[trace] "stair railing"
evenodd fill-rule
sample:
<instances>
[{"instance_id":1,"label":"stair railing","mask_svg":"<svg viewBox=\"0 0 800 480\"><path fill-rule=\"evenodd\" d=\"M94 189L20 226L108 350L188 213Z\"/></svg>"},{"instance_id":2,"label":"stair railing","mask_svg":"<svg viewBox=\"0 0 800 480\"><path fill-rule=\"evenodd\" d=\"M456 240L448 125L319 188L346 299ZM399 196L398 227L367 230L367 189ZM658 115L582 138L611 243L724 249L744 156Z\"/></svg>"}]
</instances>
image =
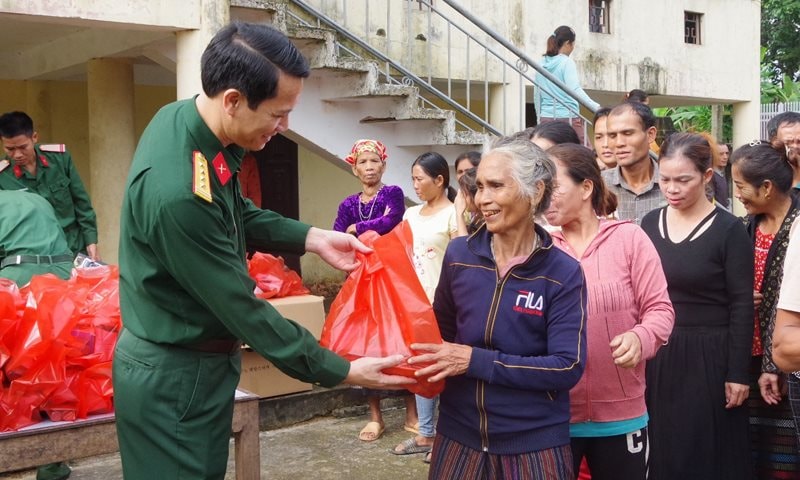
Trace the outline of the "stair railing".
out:
<instances>
[{"instance_id":1,"label":"stair railing","mask_svg":"<svg viewBox=\"0 0 800 480\"><path fill-rule=\"evenodd\" d=\"M417 86L423 107L437 109L447 108L456 112L456 129L489 133L494 135L509 134L526 126L525 105L532 102L534 87L551 96L555 102L585 120L585 125L592 123L539 83L532 69L592 111L574 92L502 36L451 0L442 0L460 15L444 12L434 5L434 0L387 0L383 2L371 0L291 0L295 5L312 17L311 22L291 10L286 15L304 26L312 26L312 21L333 30L341 37L336 46L340 54L379 62L381 76L387 83ZM393 31L392 13L403 15L406 31L399 35ZM424 61L420 64L419 45L425 41ZM425 28L414 36L417 26ZM478 35L490 37L484 41Z\"/></svg>"}]
</instances>

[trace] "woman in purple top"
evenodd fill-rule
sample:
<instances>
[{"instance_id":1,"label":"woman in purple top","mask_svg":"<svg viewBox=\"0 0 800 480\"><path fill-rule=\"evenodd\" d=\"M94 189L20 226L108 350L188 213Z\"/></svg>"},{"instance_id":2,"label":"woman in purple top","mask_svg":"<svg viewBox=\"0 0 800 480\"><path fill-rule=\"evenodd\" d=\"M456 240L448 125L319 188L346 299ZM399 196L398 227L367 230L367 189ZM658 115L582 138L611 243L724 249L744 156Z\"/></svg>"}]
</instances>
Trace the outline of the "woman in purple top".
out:
<instances>
[{"instance_id":1,"label":"woman in purple top","mask_svg":"<svg viewBox=\"0 0 800 480\"><path fill-rule=\"evenodd\" d=\"M382 235L392 230L401 220L405 210L404 195L400 187L382 184L381 178L385 170L385 163L387 156L385 147L381 142L374 140L359 140L354 145L350 153L345 159L352 167L353 174L361 181L362 191L347 197L339 206L337 216L333 226L333 230L359 235L368 230L373 230Z\"/></svg>"},{"instance_id":2,"label":"woman in purple top","mask_svg":"<svg viewBox=\"0 0 800 480\"><path fill-rule=\"evenodd\" d=\"M381 180L385 170L386 148L380 141L364 139L354 143L350 154L344 158L352 167L353 174L361 181L362 191L347 197L339 206L333 229L339 231L359 235L370 229L382 235L387 233L401 222L405 210L404 195L400 187L396 186L384 185ZM406 391L388 391L363 389L369 400L370 420L359 434L358 439L367 442L375 441L380 438L385 428L380 407L380 398L387 396L405 395L406 411L405 429L410 432L418 433L418 421L415 398Z\"/></svg>"}]
</instances>

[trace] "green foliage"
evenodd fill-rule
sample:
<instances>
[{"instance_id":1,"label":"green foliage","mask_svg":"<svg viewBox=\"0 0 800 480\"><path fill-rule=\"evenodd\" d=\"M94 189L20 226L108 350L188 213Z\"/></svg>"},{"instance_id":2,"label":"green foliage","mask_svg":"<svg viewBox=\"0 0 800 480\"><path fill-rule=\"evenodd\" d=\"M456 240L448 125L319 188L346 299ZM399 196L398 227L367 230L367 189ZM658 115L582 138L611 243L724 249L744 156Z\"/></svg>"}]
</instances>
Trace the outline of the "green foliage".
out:
<instances>
[{"instance_id":1,"label":"green foliage","mask_svg":"<svg viewBox=\"0 0 800 480\"><path fill-rule=\"evenodd\" d=\"M784 83L787 76L793 81L800 81L800 44L798 40L800 29L800 0L761 0L761 44L766 53L762 57L762 65L766 68L768 77L773 85L780 85Z\"/></svg>"},{"instance_id":2,"label":"green foliage","mask_svg":"<svg viewBox=\"0 0 800 480\"><path fill-rule=\"evenodd\" d=\"M711 132L711 107L706 105L698 105L700 106L670 107L657 108L653 109L655 115L661 117L669 117L672 121L677 131L692 132ZM732 142L732 107L726 104L723 108L723 142Z\"/></svg>"},{"instance_id":3,"label":"green foliage","mask_svg":"<svg viewBox=\"0 0 800 480\"><path fill-rule=\"evenodd\" d=\"M773 79L769 65L765 62L765 58L767 49L762 46L761 51L761 69L760 73L761 83L761 103L782 103L796 101L800 101L800 82L796 82L788 75L783 75L782 79L780 83L773 83Z\"/></svg>"}]
</instances>

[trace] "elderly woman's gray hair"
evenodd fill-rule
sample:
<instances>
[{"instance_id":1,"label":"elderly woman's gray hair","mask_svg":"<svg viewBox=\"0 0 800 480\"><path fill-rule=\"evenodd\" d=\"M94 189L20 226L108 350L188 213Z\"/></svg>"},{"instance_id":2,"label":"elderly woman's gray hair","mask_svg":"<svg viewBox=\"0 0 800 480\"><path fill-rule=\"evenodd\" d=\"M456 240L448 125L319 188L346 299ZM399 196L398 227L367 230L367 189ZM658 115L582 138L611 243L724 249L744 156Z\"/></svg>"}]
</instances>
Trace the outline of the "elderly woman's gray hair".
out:
<instances>
[{"instance_id":1,"label":"elderly woman's gray hair","mask_svg":"<svg viewBox=\"0 0 800 480\"><path fill-rule=\"evenodd\" d=\"M539 194L537 185L541 180L543 187L540 200L533 208L532 215L536 217L546 211L550 203L553 187L553 180L556 172L554 164L545 151L530 141L523 139L518 136L499 137L484 146L482 157L493 155L502 155L509 159L511 170L511 176L518 185L522 196L532 205Z\"/></svg>"}]
</instances>

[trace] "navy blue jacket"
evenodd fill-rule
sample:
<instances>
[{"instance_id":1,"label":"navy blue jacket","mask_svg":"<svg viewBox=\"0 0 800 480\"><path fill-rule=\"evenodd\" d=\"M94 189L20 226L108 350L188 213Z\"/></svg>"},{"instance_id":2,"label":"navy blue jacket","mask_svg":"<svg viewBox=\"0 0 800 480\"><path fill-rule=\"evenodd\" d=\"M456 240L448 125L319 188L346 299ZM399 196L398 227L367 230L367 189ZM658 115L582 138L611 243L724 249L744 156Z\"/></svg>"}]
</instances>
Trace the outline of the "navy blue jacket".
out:
<instances>
[{"instance_id":1,"label":"navy blue jacket","mask_svg":"<svg viewBox=\"0 0 800 480\"><path fill-rule=\"evenodd\" d=\"M500 278L491 253L490 234L484 226L471 236L456 238L448 245L434 302L434 309L444 340L474 347L466 374L448 378L441 399L438 433L476 450L497 454L521 454L569 444L569 391L579 380L584 370L586 355L586 287L582 271L578 262L554 246L548 233L536 226L541 244L524 263L511 268L505 276Z\"/></svg>"}]
</instances>

